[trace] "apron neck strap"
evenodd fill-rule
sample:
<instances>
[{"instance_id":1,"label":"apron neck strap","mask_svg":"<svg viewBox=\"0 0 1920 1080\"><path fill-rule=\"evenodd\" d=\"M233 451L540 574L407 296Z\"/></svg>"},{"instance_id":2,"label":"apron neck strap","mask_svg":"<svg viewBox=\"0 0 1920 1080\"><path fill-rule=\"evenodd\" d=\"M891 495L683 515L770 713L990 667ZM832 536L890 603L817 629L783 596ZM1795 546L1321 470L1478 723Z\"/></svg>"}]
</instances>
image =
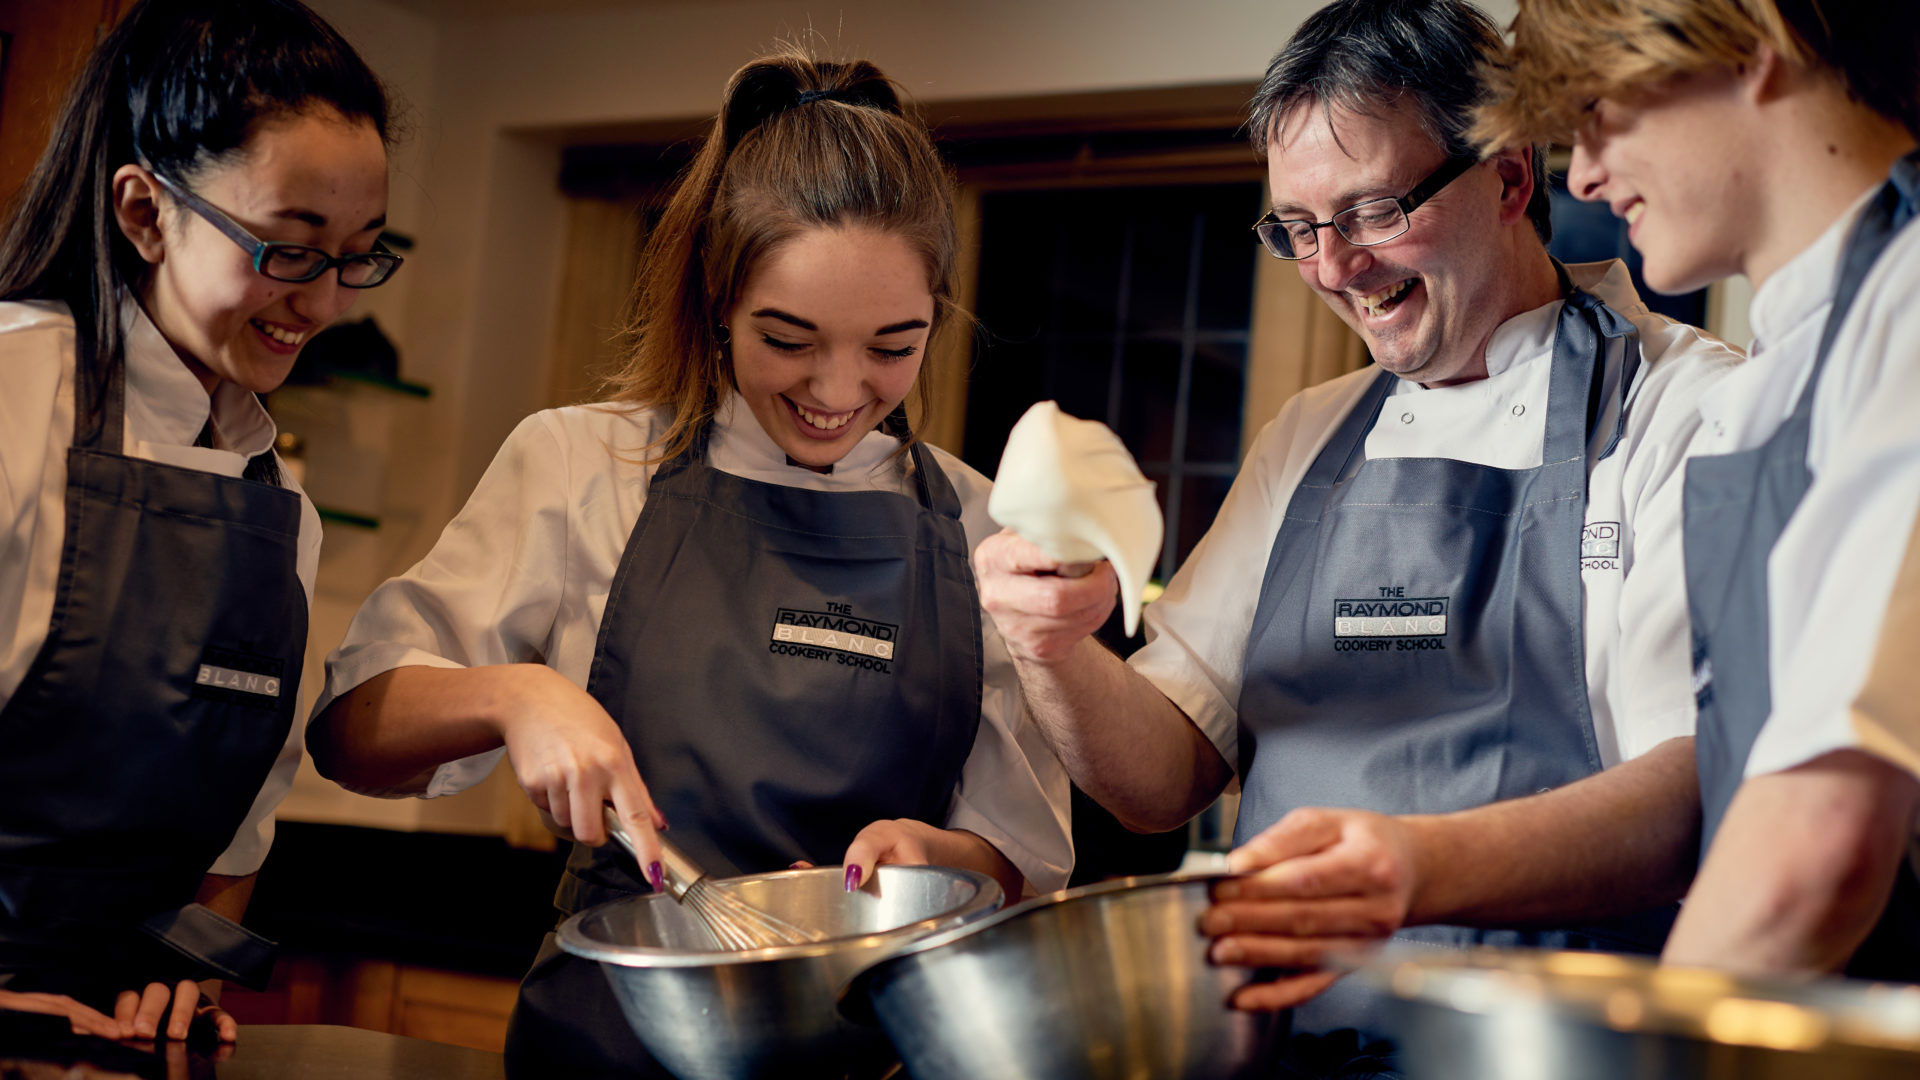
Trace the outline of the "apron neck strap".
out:
<instances>
[{"instance_id":1,"label":"apron neck strap","mask_svg":"<svg viewBox=\"0 0 1920 1080\"><path fill-rule=\"evenodd\" d=\"M1601 456L1611 453L1623 434L1627 418L1627 394L1641 362L1637 328L1595 295L1572 285L1564 268L1555 263L1568 289L1557 323L1554 339L1543 464L1583 458L1596 431L1605 402L1606 358L1612 339L1623 341L1623 360L1620 371L1620 405L1613 430Z\"/></svg>"},{"instance_id":2,"label":"apron neck strap","mask_svg":"<svg viewBox=\"0 0 1920 1080\"><path fill-rule=\"evenodd\" d=\"M108 358L104 364L99 361L99 345L92 328L82 327L76 318L75 335L74 423L73 445L78 448L119 453L124 451L124 396L125 368L124 355Z\"/></svg>"},{"instance_id":3,"label":"apron neck strap","mask_svg":"<svg viewBox=\"0 0 1920 1080\"><path fill-rule=\"evenodd\" d=\"M882 422L881 429L907 444L916 496L923 508L957 520L963 515L960 500L950 480L934 461L932 453L923 441L914 442L904 400Z\"/></svg>"},{"instance_id":4,"label":"apron neck strap","mask_svg":"<svg viewBox=\"0 0 1920 1080\"><path fill-rule=\"evenodd\" d=\"M1850 231L1844 247L1832 305L1817 348L1813 365L1795 407L1795 414L1810 414L1814 392L1832 347L1860 289L1876 262L1898 233L1920 212L1920 150L1893 163L1888 179L1875 194Z\"/></svg>"}]
</instances>

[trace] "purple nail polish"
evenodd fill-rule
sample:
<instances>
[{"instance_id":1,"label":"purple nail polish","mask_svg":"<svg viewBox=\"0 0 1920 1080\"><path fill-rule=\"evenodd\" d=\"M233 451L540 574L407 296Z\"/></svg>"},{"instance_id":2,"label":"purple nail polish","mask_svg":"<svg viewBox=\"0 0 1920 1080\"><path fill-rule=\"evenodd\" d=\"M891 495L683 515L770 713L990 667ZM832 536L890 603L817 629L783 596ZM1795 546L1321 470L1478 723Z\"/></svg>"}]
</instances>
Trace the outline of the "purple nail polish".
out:
<instances>
[{"instance_id":1,"label":"purple nail polish","mask_svg":"<svg viewBox=\"0 0 1920 1080\"><path fill-rule=\"evenodd\" d=\"M862 881L862 872L858 865L848 866L845 872L845 891L850 892L856 891L860 888Z\"/></svg>"},{"instance_id":2,"label":"purple nail polish","mask_svg":"<svg viewBox=\"0 0 1920 1080\"><path fill-rule=\"evenodd\" d=\"M666 892L663 867L659 861L650 862L647 868L648 879L655 892Z\"/></svg>"}]
</instances>

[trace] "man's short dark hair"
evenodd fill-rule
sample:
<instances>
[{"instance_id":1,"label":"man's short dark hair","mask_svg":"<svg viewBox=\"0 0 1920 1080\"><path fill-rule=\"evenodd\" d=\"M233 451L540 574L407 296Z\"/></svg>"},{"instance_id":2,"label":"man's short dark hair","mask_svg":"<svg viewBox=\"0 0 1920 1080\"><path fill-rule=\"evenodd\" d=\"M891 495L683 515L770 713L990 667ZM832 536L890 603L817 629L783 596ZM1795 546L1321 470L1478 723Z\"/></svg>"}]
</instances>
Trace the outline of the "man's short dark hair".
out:
<instances>
[{"instance_id":1,"label":"man's short dark hair","mask_svg":"<svg viewBox=\"0 0 1920 1080\"><path fill-rule=\"evenodd\" d=\"M1499 54L1503 44L1499 28L1482 10L1463 0L1335 0L1309 17L1273 59L1250 105L1249 126L1254 149L1265 155L1276 124L1300 104L1317 104L1329 114L1336 105L1370 117L1402 100L1415 104L1422 129L1450 156L1479 156L1466 136L1482 93L1481 63ZM1544 146L1536 145L1531 156L1535 187L1526 211L1543 243L1551 239L1550 200L1544 166Z\"/></svg>"}]
</instances>

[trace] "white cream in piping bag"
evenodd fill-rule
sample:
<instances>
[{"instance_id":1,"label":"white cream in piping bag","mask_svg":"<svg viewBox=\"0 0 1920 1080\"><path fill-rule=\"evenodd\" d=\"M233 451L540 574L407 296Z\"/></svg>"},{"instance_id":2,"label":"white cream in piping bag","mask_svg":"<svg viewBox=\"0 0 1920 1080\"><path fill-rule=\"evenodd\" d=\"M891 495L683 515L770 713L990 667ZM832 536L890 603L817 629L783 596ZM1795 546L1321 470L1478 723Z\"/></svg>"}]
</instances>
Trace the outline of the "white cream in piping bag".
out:
<instances>
[{"instance_id":1,"label":"white cream in piping bag","mask_svg":"<svg viewBox=\"0 0 1920 1080\"><path fill-rule=\"evenodd\" d=\"M1053 401L1033 405L1010 431L988 506L989 513L998 524L1011 529L1061 563L1083 563L1105 558L1111 562L1119 579L1125 629L1129 637L1136 632L1144 591L1159 558L1164 525L1152 482L1146 479L1117 435L1102 423L1068 417Z\"/></svg>"}]
</instances>

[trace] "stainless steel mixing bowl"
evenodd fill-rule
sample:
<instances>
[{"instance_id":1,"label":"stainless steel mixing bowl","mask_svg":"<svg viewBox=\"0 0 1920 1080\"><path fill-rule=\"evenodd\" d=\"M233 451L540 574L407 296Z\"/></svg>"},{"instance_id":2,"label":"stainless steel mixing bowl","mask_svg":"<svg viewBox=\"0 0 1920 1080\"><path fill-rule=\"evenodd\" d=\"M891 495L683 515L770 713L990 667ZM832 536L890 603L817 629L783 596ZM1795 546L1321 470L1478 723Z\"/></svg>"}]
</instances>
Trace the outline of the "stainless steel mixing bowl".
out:
<instances>
[{"instance_id":1,"label":"stainless steel mixing bowl","mask_svg":"<svg viewBox=\"0 0 1920 1080\"><path fill-rule=\"evenodd\" d=\"M1216 874L1121 879L1035 898L968 927L929 937L877 963L852 981L841 999L841 1011L859 1022L878 1022L890 1036L914 1080L1203 1080L1262 1075L1276 1033L1285 1029L1271 1016L1235 1012L1226 1006L1230 994L1253 977L1247 969L1213 966L1206 957L1209 941L1196 929Z\"/></svg>"},{"instance_id":2,"label":"stainless steel mixing bowl","mask_svg":"<svg viewBox=\"0 0 1920 1080\"><path fill-rule=\"evenodd\" d=\"M561 949L600 962L629 1023L650 1052L682 1080L729 1080L752 1077L872 1077L892 1063L891 1049L881 1033L847 1023L835 1011L835 995L850 977L879 956L918 937L985 918L999 908L1003 892L986 875L952 868L890 865L878 868L875 881L854 894L846 892L838 866L712 880L708 883L788 922L829 933L826 942L719 953L694 913L660 894L627 897L593 907L563 922L557 934Z\"/></svg>"},{"instance_id":3,"label":"stainless steel mixing bowl","mask_svg":"<svg viewBox=\"0 0 1920 1080\"><path fill-rule=\"evenodd\" d=\"M1913 1080L1920 1075L1920 987L1833 980L1805 983L1744 980L1716 972L1659 967L1647 960L1602 953L1490 950L1435 955L1424 950L1417 954L1383 953L1354 976L1389 994L1388 1022L1399 1048L1398 1063L1408 1080L1536 1080L1614 1080L1625 1076L1641 1080Z\"/></svg>"}]
</instances>

